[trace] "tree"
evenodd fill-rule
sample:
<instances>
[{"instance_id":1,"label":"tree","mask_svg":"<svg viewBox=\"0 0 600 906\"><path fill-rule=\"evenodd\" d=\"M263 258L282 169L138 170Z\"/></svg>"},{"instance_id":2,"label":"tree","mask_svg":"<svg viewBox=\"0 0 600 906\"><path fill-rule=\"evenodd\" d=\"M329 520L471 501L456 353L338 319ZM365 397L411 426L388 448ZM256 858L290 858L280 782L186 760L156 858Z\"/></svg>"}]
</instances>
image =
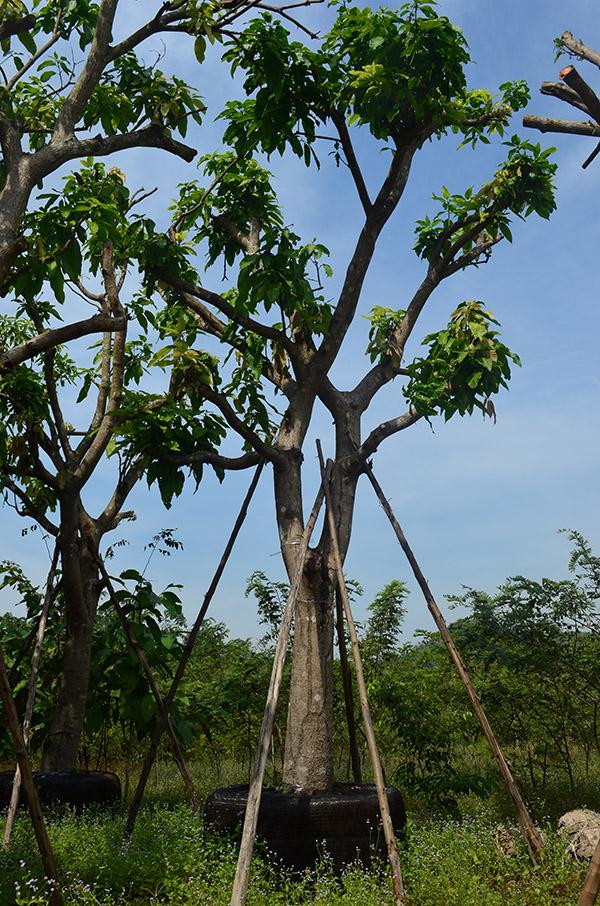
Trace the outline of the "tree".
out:
<instances>
[{"instance_id":1,"label":"tree","mask_svg":"<svg viewBox=\"0 0 600 906\"><path fill-rule=\"evenodd\" d=\"M174 137L185 138L190 120L200 124L206 107L198 94L177 77L168 77L156 66L145 65L137 50L154 35L183 32L195 37L194 50L199 61L203 60L207 43L219 40L245 8L243 4L209 4L194 0L168 0L154 4L150 16L131 32L116 42L112 35L124 30L127 4L114 0L29 0L4 0L0 9L0 45L3 55L0 94L0 294L7 295L16 289L35 239L22 224L35 189L66 163L92 156L98 157L133 148L158 148L190 163L198 151ZM10 348L0 347L0 375L32 356L80 336L120 329L119 319L99 311L90 317L61 326L43 325L39 333ZM72 246L63 253L59 249L47 255L46 265L58 272L63 265L71 276L74 268Z\"/></svg>"},{"instance_id":2,"label":"tree","mask_svg":"<svg viewBox=\"0 0 600 906\"><path fill-rule=\"evenodd\" d=\"M514 137L506 142L507 158L485 185L455 195L445 188L436 196L439 212L417 222L415 250L424 263L424 278L403 309L376 306L371 310L368 349L370 366L353 389L338 390L330 376L355 316L378 241L404 193L414 156L428 140L451 134L474 146L503 134L512 112L523 106L529 96L523 82L504 84L499 96L467 88L464 69L470 57L462 34L428 2L417 1L395 12L340 5L334 25L315 50L301 44L267 14L253 21L227 48L224 58L244 73L245 100L229 102L222 114L231 151L204 158L205 183L185 183L176 206L178 230L148 256L147 292L163 294L173 321L172 361L207 362L197 338L215 338L227 352L224 363L213 357L211 367L197 372L189 423L210 412L243 443L239 457L218 456L218 449L195 449L192 437L171 443L168 430L151 411L122 426L123 450L151 458L149 481L163 470L186 467L212 463L220 474L267 459L273 466L276 518L287 575L295 573L297 543L303 531L303 447L317 400L326 407L335 425L335 452L332 481L335 518L343 557L350 542L356 487L364 465L381 443L424 418L494 412L491 397L507 384L516 355L500 340L493 315L478 301L460 302L446 327L424 338L425 352L402 364L422 311L436 289L451 275L486 262L501 239L511 240L510 220L535 213L548 218L554 207L550 152ZM332 663L334 571L327 528L307 557L296 615L284 780L303 787L330 788L333 781L332 741ZM285 223L268 172L252 158L254 152L295 154L312 164L325 123L334 130L333 152L347 167L365 216L335 303L327 302L323 285L330 275L326 249L316 241L305 244ZM388 156L389 169L373 195L369 190L352 142L352 132L362 127ZM360 425L378 391L397 378L408 406L363 437ZM232 276L226 293L209 290L199 275L196 253L206 247L209 266L222 257ZM286 408L281 416L275 406L282 397Z\"/></svg>"},{"instance_id":3,"label":"tree","mask_svg":"<svg viewBox=\"0 0 600 906\"><path fill-rule=\"evenodd\" d=\"M145 195L128 191L123 173L93 160L126 149L152 146L191 162L197 151L173 136L185 136L190 120L201 124L205 106L198 93L180 80L143 63L136 51L149 37L179 31L195 36L195 54L202 61L207 40L219 41L240 10L188 0L158 4L149 19L116 43L112 34L120 29L118 0L57 0L25 2L8 0L0 15L0 44L5 55L0 92L0 293L14 300L15 308L0 320L0 487L4 498L56 539L60 549L67 633L64 648L63 680L43 761L46 769L69 770L75 766L85 714L94 620L101 586L96 558L103 537L125 518L123 507L146 462L140 458L118 464L114 488L102 512L94 517L85 509L84 492L102 458L111 451L115 430L129 409L172 407L161 414L176 430L181 382L161 395L134 390L144 374L151 350L143 334L127 340L127 327L136 303L121 300L129 296L128 271L143 268L154 224L136 212ZM61 344L95 333L103 335L96 359L84 364L65 353ZM86 159L80 171L67 176L62 191L44 191L44 181L66 163ZM56 327L78 297L94 309L94 315ZM199 441L219 426L208 418L191 433ZM79 390L75 415L69 395L73 385ZM159 483L164 492L170 476L162 472ZM91 411L85 401L93 388L95 395ZM148 315L140 314L139 324L148 324Z\"/></svg>"}]
</instances>

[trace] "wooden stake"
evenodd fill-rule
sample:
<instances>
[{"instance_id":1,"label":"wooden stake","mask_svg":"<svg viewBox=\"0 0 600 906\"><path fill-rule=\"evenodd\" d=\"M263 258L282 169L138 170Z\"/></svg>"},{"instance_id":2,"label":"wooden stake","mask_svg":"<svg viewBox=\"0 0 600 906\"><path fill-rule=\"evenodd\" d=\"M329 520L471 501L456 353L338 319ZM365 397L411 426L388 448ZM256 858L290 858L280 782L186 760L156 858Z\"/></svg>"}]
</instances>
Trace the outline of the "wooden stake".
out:
<instances>
[{"instance_id":1,"label":"wooden stake","mask_svg":"<svg viewBox=\"0 0 600 906\"><path fill-rule=\"evenodd\" d=\"M144 651L132 634L131 625L124 611L119 602L113 585L99 552L95 551L94 555L114 609L118 616L130 646L136 655L146 677L151 690L159 709L163 708L163 699ZM179 742L177 738L169 715L167 715L166 726L171 742L174 758L183 780L188 796L194 810L198 810L199 802L189 769Z\"/></svg>"},{"instance_id":2,"label":"wooden stake","mask_svg":"<svg viewBox=\"0 0 600 906\"><path fill-rule=\"evenodd\" d=\"M49 609L57 591L54 584L59 554L58 543L55 548L51 565L46 584L45 594L37 629L34 650L32 658L31 673L22 730L24 745L28 747L29 735L35 701L37 681L41 659L42 648ZM6 850L9 844L18 805L21 786L21 773L19 765L17 764L13 781L10 801L3 838L2 847Z\"/></svg>"},{"instance_id":3,"label":"wooden stake","mask_svg":"<svg viewBox=\"0 0 600 906\"><path fill-rule=\"evenodd\" d=\"M188 636L172 682L159 713L149 748L129 811L124 834L129 838L133 831L149 775L155 760L170 709L193 650L196 639L211 601L215 593L234 545L245 519L249 505L254 494L265 463L261 462L257 467L220 561L204 598L203 603Z\"/></svg>"},{"instance_id":4,"label":"wooden stake","mask_svg":"<svg viewBox=\"0 0 600 906\"><path fill-rule=\"evenodd\" d=\"M588 871L582 891L578 901L578 906L595 906L600 888L600 839L592 857Z\"/></svg>"},{"instance_id":5,"label":"wooden stake","mask_svg":"<svg viewBox=\"0 0 600 906\"><path fill-rule=\"evenodd\" d=\"M372 723L359 644L344 576L331 497L329 482L322 453L321 442L316 440L322 480L325 492L327 519L332 553L337 574L338 590L342 600L352 648L362 713L375 779L379 806L391 870L394 901L397 906L403 902L405 894L395 836L391 817L381 762Z\"/></svg>"},{"instance_id":6,"label":"wooden stake","mask_svg":"<svg viewBox=\"0 0 600 906\"><path fill-rule=\"evenodd\" d=\"M535 864L543 846L542 839L530 816L483 708L475 691L474 687L442 614L401 528L384 494L373 473L371 465L366 463L366 473L381 504L391 524L410 565L451 659L457 670L471 702L472 707L491 750L515 807L523 835L527 844L531 861Z\"/></svg>"},{"instance_id":7,"label":"wooden stake","mask_svg":"<svg viewBox=\"0 0 600 906\"><path fill-rule=\"evenodd\" d=\"M63 898L60 891L58 870L53 852L44 821L30 763L9 682L7 670L2 652L0 648L0 694L7 717L8 728L12 738L23 783L27 798L29 810L45 874L52 887L49 899L51 906L64 906Z\"/></svg>"},{"instance_id":8,"label":"wooden stake","mask_svg":"<svg viewBox=\"0 0 600 906\"><path fill-rule=\"evenodd\" d=\"M286 602L279 630L267 697L248 795L241 842L233 887L229 906L244 906L246 899L264 775L273 728L277 704L285 661L291 623L302 579L304 564L311 536L324 499L324 491L321 485L300 543L297 564Z\"/></svg>"},{"instance_id":9,"label":"wooden stake","mask_svg":"<svg viewBox=\"0 0 600 906\"><path fill-rule=\"evenodd\" d=\"M347 654L346 641L344 630L344 621L343 606L339 590L336 593L336 624L342 681L348 730L351 765L354 782L358 785L363 784L360 757L357 739L356 723L354 709L354 700L352 678Z\"/></svg>"}]
</instances>

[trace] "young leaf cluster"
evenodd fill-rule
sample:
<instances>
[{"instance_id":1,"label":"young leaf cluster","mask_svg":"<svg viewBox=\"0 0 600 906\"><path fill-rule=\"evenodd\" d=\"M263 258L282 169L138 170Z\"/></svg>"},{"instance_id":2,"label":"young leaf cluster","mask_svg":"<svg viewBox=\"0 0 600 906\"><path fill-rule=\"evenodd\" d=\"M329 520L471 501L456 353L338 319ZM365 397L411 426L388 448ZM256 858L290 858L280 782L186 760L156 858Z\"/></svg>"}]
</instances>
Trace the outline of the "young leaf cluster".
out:
<instances>
[{"instance_id":1,"label":"young leaf cluster","mask_svg":"<svg viewBox=\"0 0 600 906\"><path fill-rule=\"evenodd\" d=\"M415 359L407 368L409 379L405 389L405 396L417 412L427 417L442 413L447 421L456 413L462 415L471 414L476 407L484 412L493 413L489 406L490 397L502 387L506 388L511 374L510 363L520 364L519 357L498 339L498 332L491 326L498 323L480 301L463 302L454 312L446 329L426 336L422 343L429 346L427 357Z\"/></svg>"}]
</instances>

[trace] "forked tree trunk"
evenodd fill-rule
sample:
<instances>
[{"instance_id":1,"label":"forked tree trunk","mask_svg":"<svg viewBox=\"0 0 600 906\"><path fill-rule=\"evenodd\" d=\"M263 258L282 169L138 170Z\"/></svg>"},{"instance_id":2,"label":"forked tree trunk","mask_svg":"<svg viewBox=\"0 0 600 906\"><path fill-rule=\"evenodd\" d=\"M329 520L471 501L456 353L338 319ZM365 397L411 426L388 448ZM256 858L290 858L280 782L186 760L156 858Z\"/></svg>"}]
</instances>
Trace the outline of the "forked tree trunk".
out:
<instances>
[{"instance_id":1,"label":"forked tree trunk","mask_svg":"<svg viewBox=\"0 0 600 906\"><path fill-rule=\"evenodd\" d=\"M333 747L332 736L333 702L332 662L333 656L333 579L317 553L309 552L296 609L290 697L288 713L284 762L284 782L305 788L331 790L333 783Z\"/></svg>"},{"instance_id":2,"label":"forked tree trunk","mask_svg":"<svg viewBox=\"0 0 600 906\"><path fill-rule=\"evenodd\" d=\"M70 771L76 768L85 718L90 672L94 623L100 590L98 568L81 537L77 524L68 515L61 521L61 549L62 583L65 613L65 636L62 677L51 727L44 748L41 769L49 771Z\"/></svg>"},{"instance_id":3,"label":"forked tree trunk","mask_svg":"<svg viewBox=\"0 0 600 906\"><path fill-rule=\"evenodd\" d=\"M291 679L285 745L283 779L285 783L311 789L331 790L334 782L333 755L333 655L335 568L329 552L329 536L326 527L319 542L307 556L299 598L296 605ZM341 556L344 560L349 545L358 473L345 468L343 463L348 463L360 436L359 414L343 406L336 420L336 459L338 464L332 475L332 488ZM274 469L277 522L284 560L290 581L294 574L297 546L304 530L301 479L302 457L291 452ZM292 440L298 445L303 438L299 432Z\"/></svg>"}]
</instances>

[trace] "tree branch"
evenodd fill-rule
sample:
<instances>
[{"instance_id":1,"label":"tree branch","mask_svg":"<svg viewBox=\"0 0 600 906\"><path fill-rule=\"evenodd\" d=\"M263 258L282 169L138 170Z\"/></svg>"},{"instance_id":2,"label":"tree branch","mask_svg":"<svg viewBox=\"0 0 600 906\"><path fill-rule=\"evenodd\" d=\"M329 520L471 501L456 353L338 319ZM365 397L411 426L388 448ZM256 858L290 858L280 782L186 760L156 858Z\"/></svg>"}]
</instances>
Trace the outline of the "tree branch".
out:
<instances>
[{"instance_id":1,"label":"tree branch","mask_svg":"<svg viewBox=\"0 0 600 906\"><path fill-rule=\"evenodd\" d=\"M296 353L295 344L281 331L257 321L241 313L223 297L204 288L172 275L160 272L155 275L161 281L182 293L186 293L201 299L214 307L229 318L235 323L256 334L281 345L293 361Z\"/></svg>"},{"instance_id":2,"label":"tree branch","mask_svg":"<svg viewBox=\"0 0 600 906\"><path fill-rule=\"evenodd\" d=\"M165 2L154 17L134 32L117 44L109 48L108 55L108 62L111 62L133 49L148 38L164 30L174 23L182 21L186 16L185 7L186 3L179 4L180 9L168 13L169 8L174 4Z\"/></svg>"},{"instance_id":3,"label":"tree branch","mask_svg":"<svg viewBox=\"0 0 600 906\"><path fill-rule=\"evenodd\" d=\"M35 26L37 20L35 15L31 14L17 19L6 20L0 23L0 41L31 29Z\"/></svg>"},{"instance_id":4,"label":"tree branch","mask_svg":"<svg viewBox=\"0 0 600 906\"><path fill-rule=\"evenodd\" d=\"M116 415L122 398L124 379L127 320L124 327L115 334L112 352L110 387L105 413L90 444L86 436L76 451L81 457L73 476L78 491L89 478L105 450L113 434L116 421ZM103 249L102 262L102 271L107 305L113 313L120 315L123 311L119 298L114 267L112 242L106 242Z\"/></svg>"},{"instance_id":5,"label":"tree branch","mask_svg":"<svg viewBox=\"0 0 600 906\"><path fill-rule=\"evenodd\" d=\"M574 66L571 65L560 71L560 77L571 89L577 93L585 105L588 113L598 122L600 122L600 100L594 91L582 77Z\"/></svg>"},{"instance_id":6,"label":"tree branch","mask_svg":"<svg viewBox=\"0 0 600 906\"><path fill-rule=\"evenodd\" d=\"M591 63L600 68L600 53L589 48L580 41L574 38L573 34L566 30L561 37L563 43L569 52Z\"/></svg>"},{"instance_id":7,"label":"tree branch","mask_svg":"<svg viewBox=\"0 0 600 906\"><path fill-rule=\"evenodd\" d=\"M68 341L95 333L123 330L126 320L123 316L115 317L103 314L98 314L87 319L57 328L48 330L9 350L0 350L0 375L6 373L18 365L34 357L39 354L54 348Z\"/></svg>"},{"instance_id":8,"label":"tree branch","mask_svg":"<svg viewBox=\"0 0 600 906\"><path fill-rule=\"evenodd\" d=\"M172 138L164 128L158 124L152 124L144 128L127 133L110 136L100 135L79 139L72 135L69 139L58 141L54 140L31 157L30 166L34 179L36 180L54 171L65 162L82 157L93 156L103 156L129 149L141 147L150 147L164 150L188 162L192 161L196 155L196 150Z\"/></svg>"},{"instance_id":9,"label":"tree branch","mask_svg":"<svg viewBox=\"0 0 600 906\"><path fill-rule=\"evenodd\" d=\"M202 393L206 399L214 405L221 413L231 428L249 443L260 454L261 458L271 461L277 461L280 457L280 453L276 448L267 444L250 428L238 416L224 396L205 384L202 388Z\"/></svg>"},{"instance_id":10,"label":"tree branch","mask_svg":"<svg viewBox=\"0 0 600 906\"><path fill-rule=\"evenodd\" d=\"M59 535L59 528L52 523L45 515L42 511L35 507L26 494L9 476L3 473L0 482L4 488L10 491L23 505L25 509L21 513L21 515L29 516L35 520L43 529L54 536Z\"/></svg>"},{"instance_id":11,"label":"tree branch","mask_svg":"<svg viewBox=\"0 0 600 906\"><path fill-rule=\"evenodd\" d=\"M105 67L110 60L109 52L110 48L109 44L118 0L101 0L98 12L94 36L86 59L78 79L69 94L65 99L55 127L55 138L62 142L67 136L72 135L74 128Z\"/></svg>"},{"instance_id":12,"label":"tree branch","mask_svg":"<svg viewBox=\"0 0 600 906\"><path fill-rule=\"evenodd\" d=\"M145 457L141 456L120 476L116 487L110 500L101 514L95 521L100 536L111 530L116 526L119 515L129 495L144 473L145 463Z\"/></svg>"},{"instance_id":13,"label":"tree branch","mask_svg":"<svg viewBox=\"0 0 600 906\"><path fill-rule=\"evenodd\" d=\"M206 464L229 470L242 470L257 465L263 458L257 453L246 453L238 457L227 457L211 450L200 450L185 454L172 453L160 450L153 450L149 453L154 458L180 466L199 464Z\"/></svg>"},{"instance_id":14,"label":"tree branch","mask_svg":"<svg viewBox=\"0 0 600 906\"><path fill-rule=\"evenodd\" d=\"M574 91L561 83L547 82L543 82L540 88L541 93L547 96L552 96L573 106L587 113L588 111L578 94Z\"/></svg>"},{"instance_id":15,"label":"tree branch","mask_svg":"<svg viewBox=\"0 0 600 906\"><path fill-rule=\"evenodd\" d=\"M411 406L409 410L400 416L382 423L370 433L357 452L357 457L362 461L364 461L374 454L382 441L395 434L415 424L422 416Z\"/></svg>"},{"instance_id":16,"label":"tree branch","mask_svg":"<svg viewBox=\"0 0 600 906\"><path fill-rule=\"evenodd\" d=\"M40 58L44 56L49 49L57 42L60 36L60 25L63 13L63 5L59 6L55 22L54 28L48 40L35 51L32 55L7 83L5 87L5 91L10 92L22 77Z\"/></svg>"},{"instance_id":17,"label":"tree branch","mask_svg":"<svg viewBox=\"0 0 600 906\"><path fill-rule=\"evenodd\" d=\"M344 115L336 110L330 110L330 116L338 132L347 163L355 183L365 213L368 217L372 207L372 204L363 175L357 160Z\"/></svg>"},{"instance_id":18,"label":"tree branch","mask_svg":"<svg viewBox=\"0 0 600 906\"><path fill-rule=\"evenodd\" d=\"M247 344L242 337L233 337L223 341L227 325L198 299L187 293L182 293L181 297L183 302L188 306L193 313L201 329L229 345L243 354L247 351ZM296 381L288 374L282 373L267 357L262 357L262 373L265 378L285 394L289 398L296 388Z\"/></svg>"},{"instance_id":19,"label":"tree branch","mask_svg":"<svg viewBox=\"0 0 600 906\"><path fill-rule=\"evenodd\" d=\"M524 116L522 122L524 127L536 129L543 133L549 132L563 134L572 134L595 137L600 137L600 126L590 121L586 122L568 121L536 116Z\"/></svg>"},{"instance_id":20,"label":"tree branch","mask_svg":"<svg viewBox=\"0 0 600 906\"><path fill-rule=\"evenodd\" d=\"M311 375L313 383L318 383L322 375L327 373L337 354L346 333L354 317L364 281L374 253L376 242L382 230L397 206L407 183L413 156L423 139L423 133L413 136L403 145L399 145L395 153L388 173L369 212L347 269L337 305L333 314L329 331L318 350L311 367Z\"/></svg>"}]
</instances>

